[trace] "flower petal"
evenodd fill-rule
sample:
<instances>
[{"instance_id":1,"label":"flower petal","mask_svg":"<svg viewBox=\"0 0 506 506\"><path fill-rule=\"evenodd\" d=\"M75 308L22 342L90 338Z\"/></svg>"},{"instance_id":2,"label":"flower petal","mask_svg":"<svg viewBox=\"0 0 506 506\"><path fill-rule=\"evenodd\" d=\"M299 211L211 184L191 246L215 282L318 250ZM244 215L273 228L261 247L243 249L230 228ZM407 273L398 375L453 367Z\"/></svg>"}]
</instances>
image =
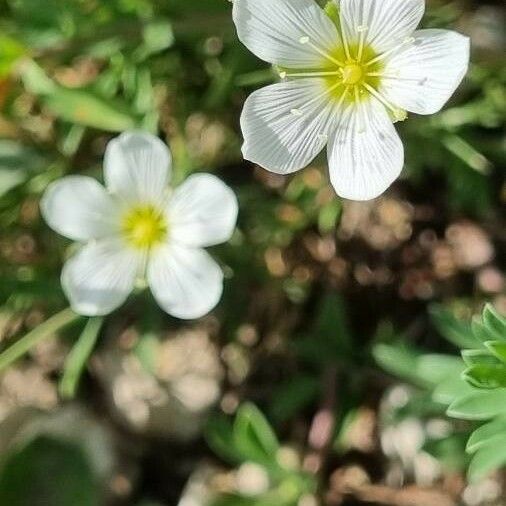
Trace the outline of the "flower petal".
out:
<instances>
[{"instance_id":1,"label":"flower petal","mask_svg":"<svg viewBox=\"0 0 506 506\"><path fill-rule=\"evenodd\" d=\"M360 32L364 30L365 41L378 53L386 51L396 46L413 33L423 17L425 6L425 0L341 0L340 4L342 25L348 39L351 43L360 41Z\"/></svg>"},{"instance_id":2,"label":"flower petal","mask_svg":"<svg viewBox=\"0 0 506 506\"><path fill-rule=\"evenodd\" d=\"M104 315L110 313L124 302L132 290L141 264L141 257L132 250L126 249L121 239L117 238L110 238L91 243L85 246L74 256L67 261L62 272L62 285L74 311L82 315L91 316Z\"/></svg>"},{"instance_id":3,"label":"flower petal","mask_svg":"<svg viewBox=\"0 0 506 506\"><path fill-rule=\"evenodd\" d=\"M40 204L42 214L45 220L52 229L64 236L77 241L84 241L95 239L113 234L119 228L118 207L102 185L92 178L83 176L68 176L49 185L45 192Z\"/></svg>"},{"instance_id":4,"label":"flower petal","mask_svg":"<svg viewBox=\"0 0 506 506\"><path fill-rule=\"evenodd\" d=\"M336 28L329 18L314 0L235 0L233 4L233 18L236 26L239 39L252 52L265 61L288 68L321 68L325 60L322 55L322 51L327 52L334 50L339 43L339 36ZM308 36L310 43L302 44L301 39ZM315 45L320 51L314 50Z\"/></svg>"},{"instance_id":5,"label":"flower petal","mask_svg":"<svg viewBox=\"0 0 506 506\"><path fill-rule=\"evenodd\" d=\"M328 149L329 167L331 181L338 195L351 200L369 200L375 198L384 192L400 174L404 161L404 152L402 143L384 107L375 99L369 98L358 106L354 104L348 105L342 112L339 124L334 135L330 140Z\"/></svg>"},{"instance_id":6,"label":"flower petal","mask_svg":"<svg viewBox=\"0 0 506 506\"><path fill-rule=\"evenodd\" d=\"M149 285L158 304L170 315L183 319L191 319L198 318L206 314L215 307L221 297L223 285L223 273L218 265L204 250L185 247L173 244L167 244L155 249L149 262L147 275Z\"/></svg>"},{"instance_id":7,"label":"flower petal","mask_svg":"<svg viewBox=\"0 0 506 506\"><path fill-rule=\"evenodd\" d=\"M170 225L170 239L187 246L200 247L211 246L225 242L231 237L236 225L238 210L237 200L233 191L215 176L208 174L197 174L190 177L180 186L174 192L168 206L168 221Z\"/></svg>"},{"instance_id":8,"label":"flower petal","mask_svg":"<svg viewBox=\"0 0 506 506\"><path fill-rule=\"evenodd\" d=\"M417 31L412 35L415 39L414 43L394 55L387 61L383 73L393 78L382 78L381 91L386 97L398 106L415 113L422 114L432 114L440 110L449 99L461 82L467 71L469 63L470 43L469 38L452 31L431 29Z\"/></svg>"},{"instance_id":9,"label":"flower petal","mask_svg":"<svg viewBox=\"0 0 506 506\"><path fill-rule=\"evenodd\" d=\"M160 139L150 134L142 132L126 132L111 141L107 147L104 162L104 172L107 189L129 201L138 202L144 202L148 201L156 203L163 199L170 176L171 156L169 149Z\"/></svg>"},{"instance_id":10,"label":"flower petal","mask_svg":"<svg viewBox=\"0 0 506 506\"><path fill-rule=\"evenodd\" d=\"M321 151L327 143L327 137L334 122L334 101L329 97L327 85L323 79L312 78L279 83L268 86L255 92L246 99L241 118L241 126L245 141L242 150L245 158L275 173L286 174L294 172L308 165Z\"/></svg>"}]
</instances>

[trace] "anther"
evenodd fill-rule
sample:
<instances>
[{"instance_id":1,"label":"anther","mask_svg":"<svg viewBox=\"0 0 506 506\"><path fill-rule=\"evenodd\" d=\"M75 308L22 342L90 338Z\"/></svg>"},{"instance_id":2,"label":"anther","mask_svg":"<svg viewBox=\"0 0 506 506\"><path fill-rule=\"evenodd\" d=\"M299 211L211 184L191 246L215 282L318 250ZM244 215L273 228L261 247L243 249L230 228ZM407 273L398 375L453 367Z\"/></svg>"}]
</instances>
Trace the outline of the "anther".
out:
<instances>
[{"instance_id":1,"label":"anther","mask_svg":"<svg viewBox=\"0 0 506 506\"><path fill-rule=\"evenodd\" d=\"M339 66L344 66L344 63L338 60L326 51L320 48L315 44L311 42L309 37L308 36L304 36L299 39L300 43L304 45L308 45L314 50L328 60L333 63Z\"/></svg>"}]
</instances>

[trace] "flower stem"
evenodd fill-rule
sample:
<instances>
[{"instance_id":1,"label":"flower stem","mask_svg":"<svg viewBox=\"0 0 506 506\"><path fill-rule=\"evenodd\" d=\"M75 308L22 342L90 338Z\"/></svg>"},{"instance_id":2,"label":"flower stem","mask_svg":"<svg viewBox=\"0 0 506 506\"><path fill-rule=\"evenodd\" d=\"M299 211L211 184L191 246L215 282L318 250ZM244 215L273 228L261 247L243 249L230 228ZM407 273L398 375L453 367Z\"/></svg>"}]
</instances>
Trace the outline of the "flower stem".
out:
<instances>
[{"instance_id":1,"label":"flower stem","mask_svg":"<svg viewBox=\"0 0 506 506\"><path fill-rule=\"evenodd\" d=\"M78 340L70 352L65 361L64 370L59 386L59 390L62 396L68 399L74 398L78 384L86 363L94 348L101 328L104 320L101 316L89 319Z\"/></svg>"}]
</instances>

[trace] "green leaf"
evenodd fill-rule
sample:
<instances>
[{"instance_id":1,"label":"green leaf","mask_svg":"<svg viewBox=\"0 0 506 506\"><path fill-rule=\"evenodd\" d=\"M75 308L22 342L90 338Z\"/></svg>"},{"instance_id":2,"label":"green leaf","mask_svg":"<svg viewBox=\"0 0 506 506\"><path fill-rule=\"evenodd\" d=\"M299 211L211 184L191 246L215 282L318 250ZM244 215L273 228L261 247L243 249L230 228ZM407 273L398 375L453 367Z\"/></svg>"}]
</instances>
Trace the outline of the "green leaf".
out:
<instances>
[{"instance_id":1,"label":"green leaf","mask_svg":"<svg viewBox=\"0 0 506 506\"><path fill-rule=\"evenodd\" d=\"M298 375L276 388L273 393L273 401L270 413L277 422L281 422L289 419L313 401L318 395L320 388L320 383L318 379L310 375Z\"/></svg>"},{"instance_id":2,"label":"green leaf","mask_svg":"<svg viewBox=\"0 0 506 506\"><path fill-rule=\"evenodd\" d=\"M342 203L339 199L335 199L321 207L321 208L318 214L318 226L319 230L323 233L327 233L335 229L338 224L340 216L342 212Z\"/></svg>"},{"instance_id":3,"label":"green leaf","mask_svg":"<svg viewBox=\"0 0 506 506\"><path fill-rule=\"evenodd\" d=\"M469 395L477 390L461 378L461 372L457 375L448 377L441 381L433 390L432 397L435 401L442 404L449 405L457 399Z\"/></svg>"},{"instance_id":4,"label":"green leaf","mask_svg":"<svg viewBox=\"0 0 506 506\"><path fill-rule=\"evenodd\" d=\"M26 52L26 48L13 38L8 36L5 34L0 34L0 79L5 77L11 73L14 65Z\"/></svg>"},{"instance_id":5,"label":"green leaf","mask_svg":"<svg viewBox=\"0 0 506 506\"><path fill-rule=\"evenodd\" d=\"M498 365L499 362L497 358L491 354L488 350L483 350L466 350L462 351L462 357L466 365L470 367L476 365Z\"/></svg>"},{"instance_id":6,"label":"green leaf","mask_svg":"<svg viewBox=\"0 0 506 506\"><path fill-rule=\"evenodd\" d=\"M456 319L454 315L447 309L440 305L432 304L429 310L432 322L441 334L444 337L450 342L461 348L475 348L477 343L469 326L466 324Z\"/></svg>"},{"instance_id":7,"label":"green leaf","mask_svg":"<svg viewBox=\"0 0 506 506\"><path fill-rule=\"evenodd\" d=\"M100 503L97 492L98 488L89 463L82 450L74 445L45 436L38 436L21 449L9 455L0 475L0 504L12 506L96 506Z\"/></svg>"},{"instance_id":8,"label":"green leaf","mask_svg":"<svg viewBox=\"0 0 506 506\"><path fill-rule=\"evenodd\" d=\"M418 359L417 368L417 374L433 385L436 385L448 378L461 374L464 369L464 365L460 357L442 354L427 354L422 356Z\"/></svg>"},{"instance_id":9,"label":"green leaf","mask_svg":"<svg viewBox=\"0 0 506 506\"><path fill-rule=\"evenodd\" d=\"M506 363L506 343L501 341L487 341L486 343L485 341L485 346L500 360L504 363Z\"/></svg>"},{"instance_id":10,"label":"green leaf","mask_svg":"<svg viewBox=\"0 0 506 506\"><path fill-rule=\"evenodd\" d=\"M506 318L499 314L491 304L486 304L486 305L483 311L483 321L486 327L495 335L497 339L501 339L506 342Z\"/></svg>"},{"instance_id":11,"label":"green leaf","mask_svg":"<svg viewBox=\"0 0 506 506\"><path fill-rule=\"evenodd\" d=\"M158 353L160 349L160 342L156 333L152 332L145 332L147 333L141 334L135 347L134 352L144 369L151 374L155 376L156 370Z\"/></svg>"},{"instance_id":12,"label":"green leaf","mask_svg":"<svg viewBox=\"0 0 506 506\"><path fill-rule=\"evenodd\" d=\"M505 466L506 466L506 434L504 434L499 438L495 438L487 444L478 449L470 464L468 471L468 476L471 482L476 482L487 476L490 473Z\"/></svg>"},{"instance_id":13,"label":"green leaf","mask_svg":"<svg viewBox=\"0 0 506 506\"><path fill-rule=\"evenodd\" d=\"M78 340L67 357L65 362L63 375L59 387L61 395L66 398L74 398L79 381L87 361L94 348L101 328L104 320L101 316L94 318L90 318L87 323Z\"/></svg>"},{"instance_id":14,"label":"green leaf","mask_svg":"<svg viewBox=\"0 0 506 506\"><path fill-rule=\"evenodd\" d=\"M443 465L445 469L454 472L459 472L464 470L467 466L469 459L465 452L465 447L467 435L462 433L457 433L441 439L433 440L428 441L424 446L423 449L435 458Z\"/></svg>"},{"instance_id":15,"label":"green leaf","mask_svg":"<svg viewBox=\"0 0 506 506\"><path fill-rule=\"evenodd\" d=\"M51 80L40 66L33 61L28 61L22 67L22 76L24 84L28 91L40 96L43 103L52 113L61 119L76 124L108 131L119 132L134 128L138 122L132 111L124 104L100 96L90 89L82 88L67 88L59 85Z\"/></svg>"},{"instance_id":16,"label":"green leaf","mask_svg":"<svg viewBox=\"0 0 506 506\"><path fill-rule=\"evenodd\" d=\"M471 326L473 334L479 342L483 343L492 340L497 339L497 336L493 333L485 326L480 317L476 316L472 321Z\"/></svg>"},{"instance_id":17,"label":"green leaf","mask_svg":"<svg viewBox=\"0 0 506 506\"><path fill-rule=\"evenodd\" d=\"M52 337L57 332L80 317L70 309L65 309L52 317L38 326L0 354L0 371L4 369L13 362L19 358L32 348L36 344L45 338Z\"/></svg>"},{"instance_id":18,"label":"green leaf","mask_svg":"<svg viewBox=\"0 0 506 506\"><path fill-rule=\"evenodd\" d=\"M26 60L20 68L22 80L27 91L36 95L43 95L51 93L57 89L58 85L50 79L42 68L32 60Z\"/></svg>"},{"instance_id":19,"label":"green leaf","mask_svg":"<svg viewBox=\"0 0 506 506\"><path fill-rule=\"evenodd\" d=\"M234 443L236 447L247 459L258 462L263 463L267 462L274 463L276 459L276 455L279 448L279 443L273 430L263 414L252 403L242 404L238 411L233 428Z\"/></svg>"},{"instance_id":20,"label":"green leaf","mask_svg":"<svg viewBox=\"0 0 506 506\"><path fill-rule=\"evenodd\" d=\"M493 440L504 437L506 433L506 418L498 418L481 426L472 433L467 443L466 450L469 453L474 453L481 447L486 444L489 444Z\"/></svg>"},{"instance_id":21,"label":"green leaf","mask_svg":"<svg viewBox=\"0 0 506 506\"><path fill-rule=\"evenodd\" d=\"M336 26L339 31L341 30L340 11L340 8L338 4L334 1L330 0L326 4L324 8L324 11L326 14L332 21Z\"/></svg>"},{"instance_id":22,"label":"green leaf","mask_svg":"<svg viewBox=\"0 0 506 506\"><path fill-rule=\"evenodd\" d=\"M12 189L26 181L31 173L34 173L42 169L45 163L44 159L35 151L17 142L5 139L0 141L0 197Z\"/></svg>"},{"instance_id":23,"label":"green leaf","mask_svg":"<svg viewBox=\"0 0 506 506\"><path fill-rule=\"evenodd\" d=\"M315 324L315 334L327 341L330 342L337 353L344 352L350 350L352 339L347 318L346 310L344 302L340 295L333 293L326 293L323 297L320 304L318 313Z\"/></svg>"},{"instance_id":24,"label":"green leaf","mask_svg":"<svg viewBox=\"0 0 506 506\"><path fill-rule=\"evenodd\" d=\"M447 413L450 417L474 420L486 420L502 414L506 413L506 389L502 388L497 390L485 391L479 391L454 401L448 408Z\"/></svg>"},{"instance_id":25,"label":"green leaf","mask_svg":"<svg viewBox=\"0 0 506 506\"><path fill-rule=\"evenodd\" d=\"M236 449L235 444L232 424L223 416L213 416L208 420L204 435L209 446L217 455L233 464L237 464L243 461L243 458L240 452Z\"/></svg>"},{"instance_id":26,"label":"green leaf","mask_svg":"<svg viewBox=\"0 0 506 506\"><path fill-rule=\"evenodd\" d=\"M91 90L83 89L76 89L57 87L54 91L43 98L44 105L54 114L63 120L82 125L108 131L119 132L131 129L136 126L136 120L133 114L129 113L125 106L115 105L113 101L104 99L94 94Z\"/></svg>"},{"instance_id":27,"label":"green leaf","mask_svg":"<svg viewBox=\"0 0 506 506\"><path fill-rule=\"evenodd\" d=\"M463 372L463 378L472 385L478 388L489 389L494 389L504 387L506 387L506 368L503 364L497 365L481 364L477 364L470 367Z\"/></svg>"},{"instance_id":28,"label":"green leaf","mask_svg":"<svg viewBox=\"0 0 506 506\"><path fill-rule=\"evenodd\" d=\"M418 361L420 353L402 344L388 344L380 343L373 346L372 353L377 363L388 372L402 379L407 380L420 386L427 387L431 384L424 378L419 376L418 371Z\"/></svg>"}]
</instances>

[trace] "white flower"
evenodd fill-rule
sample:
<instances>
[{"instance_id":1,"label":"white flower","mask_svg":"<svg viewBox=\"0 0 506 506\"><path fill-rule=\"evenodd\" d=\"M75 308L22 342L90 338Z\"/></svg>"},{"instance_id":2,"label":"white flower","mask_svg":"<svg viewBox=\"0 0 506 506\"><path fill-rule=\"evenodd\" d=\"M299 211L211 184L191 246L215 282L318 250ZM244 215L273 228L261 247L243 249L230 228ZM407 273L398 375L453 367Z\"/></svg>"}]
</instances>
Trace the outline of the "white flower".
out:
<instances>
[{"instance_id":1,"label":"white flower","mask_svg":"<svg viewBox=\"0 0 506 506\"><path fill-rule=\"evenodd\" d=\"M123 134L108 144L104 164L106 189L92 178L81 176L69 176L50 185L41 201L41 210L46 221L57 232L71 239L86 243L79 252L65 264L61 278L63 288L74 310L78 313L89 316L108 314L122 304L133 289L137 279L145 277L157 302L167 313L182 319L198 318L211 310L218 302L222 294L223 275L219 266L202 248L228 241L235 227L238 209L236 198L232 190L213 175L205 174L192 175L180 186L172 191L167 187L170 177L171 155L166 145L156 137L145 133L133 132Z\"/></svg>"},{"instance_id":2,"label":"white flower","mask_svg":"<svg viewBox=\"0 0 506 506\"><path fill-rule=\"evenodd\" d=\"M376 197L386 190L399 175L404 163L403 147L392 122L405 119L407 110L419 114L431 114L440 110L458 86L466 73L469 61L469 39L452 31L435 29L415 31L424 13L424 0L332 0L323 11L313 0L234 0L233 15L239 38L258 57L277 66L282 82L254 92L246 101L241 119L241 125L245 139L243 150L245 158L279 174L289 174L309 164L326 145L331 182L339 196L356 200L368 200Z\"/></svg>"}]
</instances>

